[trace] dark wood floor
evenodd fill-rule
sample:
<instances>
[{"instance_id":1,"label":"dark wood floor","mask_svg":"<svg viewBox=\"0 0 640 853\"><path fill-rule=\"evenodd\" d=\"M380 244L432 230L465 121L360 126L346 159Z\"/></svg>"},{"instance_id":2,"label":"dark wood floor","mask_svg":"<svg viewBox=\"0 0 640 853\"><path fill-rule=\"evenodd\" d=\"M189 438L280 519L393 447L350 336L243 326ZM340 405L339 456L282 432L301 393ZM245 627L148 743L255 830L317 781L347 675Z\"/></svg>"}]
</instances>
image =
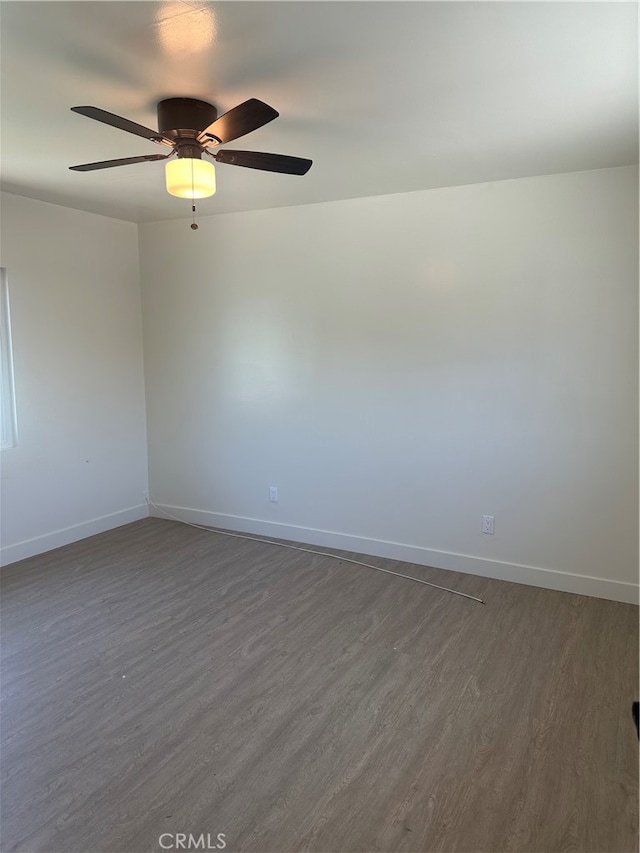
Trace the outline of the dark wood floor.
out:
<instances>
[{"instance_id":1,"label":"dark wood floor","mask_svg":"<svg viewBox=\"0 0 640 853\"><path fill-rule=\"evenodd\" d=\"M158 851L161 833L225 834L229 851L630 851L638 848L638 744L629 709L638 692L638 610L632 606L368 558L379 565L404 570L485 598L486 605L326 558L215 535L167 521L148 519L5 568L2 572L2 851L77 851Z\"/></svg>"}]
</instances>

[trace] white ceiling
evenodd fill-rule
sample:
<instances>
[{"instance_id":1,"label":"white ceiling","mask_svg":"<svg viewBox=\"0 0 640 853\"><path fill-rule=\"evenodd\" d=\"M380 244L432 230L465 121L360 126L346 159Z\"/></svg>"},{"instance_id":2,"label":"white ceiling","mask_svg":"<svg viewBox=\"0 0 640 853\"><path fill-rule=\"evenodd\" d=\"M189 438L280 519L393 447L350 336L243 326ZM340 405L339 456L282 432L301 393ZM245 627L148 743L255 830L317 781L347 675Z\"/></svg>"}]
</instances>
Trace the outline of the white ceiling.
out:
<instances>
[{"instance_id":1,"label":"white ceiling","mask_svg":"<svg viewBox=\"0 0 640 853\"><path fill-rule=\"evenodd\" d=\"M1 3L2 97L2 187L10 192L133 221L148 221L191 216L189 203L166 194L162 163L147 163L91 173L70 173L68 165L160 151L154 144L70 112L71 105L93 105L156 128L155 103L164 97L187 96L212 101L221 113L252 96L268 102L280 112L280 119L226 147L290 154L314 159L312 170L304 177L272 174L225 165L217 165L218 193L197 204L200 215L291 205L501 179L630 164L638 161L638 5L624 2L218 2L171 0L164 2L27 2Z\"/></svg>"}]
</instances>

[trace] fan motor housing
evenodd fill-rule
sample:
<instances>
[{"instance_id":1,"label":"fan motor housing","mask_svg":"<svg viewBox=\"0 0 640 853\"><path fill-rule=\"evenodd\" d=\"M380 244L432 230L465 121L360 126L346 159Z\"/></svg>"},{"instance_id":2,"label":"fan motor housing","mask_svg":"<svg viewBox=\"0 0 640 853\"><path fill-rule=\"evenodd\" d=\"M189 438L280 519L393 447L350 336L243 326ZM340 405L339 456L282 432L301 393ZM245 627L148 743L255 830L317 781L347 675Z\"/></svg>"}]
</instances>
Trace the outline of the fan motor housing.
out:
<instances>
[{"instance_id":1,"label":"fan motor housing","mask_svg":"<svg viewBox=\"0 0 640 853\"><path fill-rule=\"evenodd\" d=\"M217 111L215 107L207 102L189 98L169 98L159 102L157 106L158 128L159 132L168 138L174 140L180 138L195 139L201 131L205 129L217 119Z\"/></svg>"}]
</instances>

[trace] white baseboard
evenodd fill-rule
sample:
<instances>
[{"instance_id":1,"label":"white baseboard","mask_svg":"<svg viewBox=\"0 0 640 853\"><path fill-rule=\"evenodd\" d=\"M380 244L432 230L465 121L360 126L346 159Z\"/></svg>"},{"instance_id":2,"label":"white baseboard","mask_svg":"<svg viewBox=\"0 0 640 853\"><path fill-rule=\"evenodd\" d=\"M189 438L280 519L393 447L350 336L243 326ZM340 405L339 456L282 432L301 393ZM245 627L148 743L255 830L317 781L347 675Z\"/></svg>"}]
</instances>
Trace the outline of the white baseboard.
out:
<instances>
[{"instance_id":1,"label":"white baseboard","mask_svg":"<svg viewBox=\"0 0 640 853\"><path fill-rule=\"evenodd\" d=\"M108 530L148 517L149 513L149 506L145 503L65 528L58 530L11 545L0 548L0 566L4 566L29 557L34 556Z\"/></svg>"},{"instance_id":2,"label":"white baseboard","mask_svg":"<svg viewBox=\"0 0 640 853\"><path fill-rule=\"evenodd\" d=\"M159 512L151 508L150 515L163 519L162 510L183 521L258 535L266 536L402 561L441 569L450 570L506 581L627 603L639 604L639 586L635 584L602 578L582 575L436 550L416 546L294 525L175 506L157 504Z\"/></svg>"}]
</instances>

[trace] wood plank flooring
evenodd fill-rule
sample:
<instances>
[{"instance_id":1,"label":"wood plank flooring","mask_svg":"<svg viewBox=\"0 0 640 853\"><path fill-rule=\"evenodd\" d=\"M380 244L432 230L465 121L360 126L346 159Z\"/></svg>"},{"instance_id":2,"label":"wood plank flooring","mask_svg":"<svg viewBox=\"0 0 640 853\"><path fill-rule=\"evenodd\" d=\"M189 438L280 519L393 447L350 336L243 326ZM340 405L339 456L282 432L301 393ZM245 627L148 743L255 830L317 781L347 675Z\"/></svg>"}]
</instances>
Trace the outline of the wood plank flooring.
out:
<instances>
[{"instance_id":1,"label":"wood plank flooring","mask_svg":"<svg viewBox=\"0 0 640 853\"><path fill-rule=\"evenodd\" d=\"M371 558L366 560L481 596L485 605L324 557L218 536L169 521L147 519L2 569L2 850L47 853L159 851L161 833L225 834L228 851L522 851L636 851L638 834L638 744L629 709L638 692L638 612L637 607Z\"/></svg>"}]
</instances>

